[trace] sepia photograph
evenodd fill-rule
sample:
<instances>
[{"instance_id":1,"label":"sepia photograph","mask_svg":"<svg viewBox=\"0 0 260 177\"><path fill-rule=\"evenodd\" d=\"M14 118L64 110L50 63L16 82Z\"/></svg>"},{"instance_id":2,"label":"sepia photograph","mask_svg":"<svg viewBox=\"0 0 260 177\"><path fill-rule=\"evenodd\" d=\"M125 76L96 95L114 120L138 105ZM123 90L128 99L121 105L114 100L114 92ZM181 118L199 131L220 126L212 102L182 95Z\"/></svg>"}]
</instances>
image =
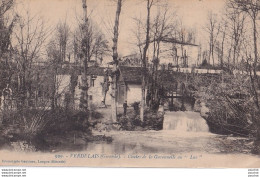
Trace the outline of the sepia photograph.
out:
<instances>
[{"instance_id":1,"label":"sepia photograph","mask_svg":"<svg viewBox=\"0 0 260 177\"><path fill-rule=\"evenodd\" d=\"M260 168L260 7L260 0L0 0L0 166L55 167L158 167L191 168ZM253 169L251 173L259 173Z\"/></svg>"}]
</instances>

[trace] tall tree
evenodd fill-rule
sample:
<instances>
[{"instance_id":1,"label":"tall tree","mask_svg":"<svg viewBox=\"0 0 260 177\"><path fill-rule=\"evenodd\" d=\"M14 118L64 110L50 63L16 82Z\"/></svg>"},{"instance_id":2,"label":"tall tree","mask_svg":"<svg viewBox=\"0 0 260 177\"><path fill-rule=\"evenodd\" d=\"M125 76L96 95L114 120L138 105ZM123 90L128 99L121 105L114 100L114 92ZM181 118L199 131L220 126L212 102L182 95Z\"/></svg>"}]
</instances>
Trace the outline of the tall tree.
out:
<instances>
[{"instance_id":1,"label":"tall tree","mask_svg":"<svg viewBox=\"0 0 260 177\"><path fill-rule=\"evenodd\" d=\"M14 1L12 0L0 0L0 95L2 94L1 90L5 88L7 84L10 84L12 74L14 74L14 69L12 65L12 61L10 61L11 57L10 55L12 39L11 38L16 19L17 19L15 15L13 18L8 18L9 15L14 5ZM12 13L10 16L13 15Z\"/></svg>"},{"instance_id":2,"label":"tall tree","mask_svg":"<svg viewBox=\"0 0 260 177\"><path fill-rule=\"evenodd\" d=\"M147 66L146 68L147 62L147 51L149 47L150 41L150 31L151 25L150 27L151 15L151 9L154 3L154 0L147 0L146 3L147 16L146 21L146 35L145 42L143 50L142 61L142 87L141 100L140 117L141 121L145 120L144 119L144 115L145 101L145 96L146 82Z\"/></svg>"},{"instance_id":3,"label":"tall tree","mask_svg":"<svg viewBox=\"0 0 260 177\"><path fill-rule=\"evenodd\" d=\"M112 93L111 97L112 101L111 106L111 112L112 120L115 122L117 118L117 83L119 74L118 65L118 50L117 52L118 45L119 27L119 22L122 5L122 0L118 0L117 3L117 7L115 19L114 29L113 46L112 48L113 52L113 64L112 81Z\"/></svg>"},{"instance_id":4,"label":"tall tree","mask_svg":"<svg viewBox=\"0 0 260 177\"><path fill-rule=\"evenodd\" d=\"M15 41L13 46L15 55L14 57L17 63L18 81L19 98L21 102L22 106L24 106L26 101L30 98L32 93L31 90L31 85L34 72L34 64L40 60L42 56L43 48L45 42L48 36L48 30L46 29L44 21L40 17L36 16L32 17L28 11L24 17L19 16L18 24L16 29L14 33L14 41Z\"/></svg>"},{"instance_id":5,"label":"tall tree","mask_svg":"<svg viewBox=\"0 0 260 177\"><path fill-rule=\"evenodd\" d=\"M76 60L80 59L81 60L76 62L80 63L83 67L82 66L83 70L81 80L82 84L81 86L81 90L80 107L85 113L88 109L89 104L88 99L88 88L89 90L87 71L89 64L89 62L93 59L97 61L99 57L100 61L104 55L108 55L109 51L108 46L108 42L105 38L104 34L102 32L98 27L91 19L88 14L88 9L86 0L82 0L83 10L83 22L79 21L79 27L75 30L74 35L73 43L74 51L74 56L76 56Z\"/></svg>"},{"instance_id":6,"label":"tall tree","mask_svg":"<svg viewBox=\"0 0 260 177\"><path fill-rule=\"evenodd\" d=\"M68 44L70 36L70 28L67 23L66 21L64 22L59 22L56 28L56 40L59 47L60 62L64 62L66 59Z\"/></svg>"},{"instance_id":7,"label":"tall tree","mask_svg":"<svg viewBox=\"0 0 260 177\"><path fill-rule=\"evenodd\" d=\"M154 108L158 108L158 107L160 103L159 90L160 88L158 84L158 72L160 61L160 57L162 46L162 42L163 42L165 38L167 38L172 35L172 34L175 29L173 22L174 22L173 18L173 14L169 14L168 4L163 4L158 7L156 16L153 20L152 22L151 35L153 39L153 62L151 87L150 91L151 95L151 106L153 105Z\"/></svg>"},{"instance_id":8,"label":"tall tree","mask_svg":"<svg viewBox=\"0 0 260 177\"><path fill-rule=\"evenodd\" d=\"M255 146L259 154L260 150L259 148L260 146L260 109L259 96L260 84L259 77L256 72L257 66L259 63L258 49L257 22L259 16L260 10L260 0L230 0L229 2L232 6L233 8L238 10L246 14L249 18L251 22L252 26L253 46L253 54L254 56L251 62L251 55L247 60L248 68L251 82L252 94L254 102L255 108L254 114L252 115L254 124L256 125L257 129L257 133L256 137Z\"/></svg>"},{"instance_id":9,"label":"tall tree","mask_svg":"<svg viewBox=\"0 0 260 177\"><path fill-rule=\"evenodd\" d=\"M233 68L237 68L239 63L239 58L241 58L241 47L243 39L245 36L246 29L245 24L246 16L238 10L234 8L229 8L230 5L228 5L227 13L225 17L226 17L227 25L228 25L227 36L228 37L230 42L230 46L228 58L229 61L232 60L232 64Z\"/></svg>"},{"instance_id":10,"label":"tall tree","mask_svg":"<svg viewBox=\"0 0 260 177\"><path fill-rule=\"evenodd\" d=\"M81 76L82 82L81 90L82 90L81 94L80 103L80 107L83 111L87 112L88 110L88 85L87 72L89 57L89 43L90 39L89 32L88 20L87 11L87 5L86 0L82 0L83 14L84 15L83 17L84 21L81 27L82 31L83 37L81 41L81 47L83 58L83 72Z\"/></svg>"},{"instance_id":11,"label":"tall tree","mask_svg":"<svg viewBox=\"0 0 260 177\"><path fill-rule=\"evenodd\" d=\"M60 69L64 63L66 59L67 54L67 50L70 37L70 29L66 22L59 22L57 26L56 27L53 37L47 46L47 54L49 59L50 65L51 70L50 70L52 77L52 87L51 102L51 106L53 110L57 105L57 98L59 81L57 79L58 71L59 67Z\"/></svg>"},{"instance_id":12,"label":"tall tree","mask_svg":"<svg viewBox=\"0 0 260 177\"><path fill-rule=\"evenodd\" d=\"M220 26L219 24L218 26L219 22L218 24L216 16L211 10L208 14L208 23L206 27L206 31L208 32L209 36L209 54L208 63L210 63L212 58L212 62L213 66L215 65L214 50L217 38L218 38Z\"/></svg>"}]
</instances>

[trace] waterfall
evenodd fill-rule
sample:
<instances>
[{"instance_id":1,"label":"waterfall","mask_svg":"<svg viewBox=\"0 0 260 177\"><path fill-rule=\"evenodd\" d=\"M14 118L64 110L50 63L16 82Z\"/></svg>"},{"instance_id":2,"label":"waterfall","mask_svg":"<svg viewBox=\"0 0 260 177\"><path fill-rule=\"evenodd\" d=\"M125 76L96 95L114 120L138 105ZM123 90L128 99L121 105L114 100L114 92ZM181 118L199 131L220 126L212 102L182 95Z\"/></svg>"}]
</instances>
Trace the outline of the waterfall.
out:
<instances>
[{"instance_id":1,"label":"waterfall","mask_svg":"<svg viewBox=\"0 0 260 177\"><path fill-rule=\"evenodd\" d=\"M188 112L166 112L166 114L164 116L163 130L173 130L181 132L209 132L209 128L205 120L201 117L199 113L186 111Z\"/></svg>"}]
</instances>

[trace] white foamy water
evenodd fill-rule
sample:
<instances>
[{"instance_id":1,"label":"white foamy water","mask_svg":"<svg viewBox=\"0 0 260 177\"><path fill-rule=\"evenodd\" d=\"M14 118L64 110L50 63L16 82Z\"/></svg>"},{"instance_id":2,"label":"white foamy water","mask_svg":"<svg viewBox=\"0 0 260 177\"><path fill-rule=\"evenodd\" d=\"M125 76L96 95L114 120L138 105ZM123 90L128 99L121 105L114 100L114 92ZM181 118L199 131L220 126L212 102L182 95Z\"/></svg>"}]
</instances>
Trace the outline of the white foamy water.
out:
<instances>
[{"instance_id":1,"label":"white foamy water","mask_svg":"<svg viewBox=\"0 0 260 177\"><path fill-rule=\"evenodd\" d=\"M164 117L163 130L170 130L178 132L209 132L209 128L205 120L201 117L199 113L193 112L166 112L165 116Z\"/></svg>"}]
</instances>

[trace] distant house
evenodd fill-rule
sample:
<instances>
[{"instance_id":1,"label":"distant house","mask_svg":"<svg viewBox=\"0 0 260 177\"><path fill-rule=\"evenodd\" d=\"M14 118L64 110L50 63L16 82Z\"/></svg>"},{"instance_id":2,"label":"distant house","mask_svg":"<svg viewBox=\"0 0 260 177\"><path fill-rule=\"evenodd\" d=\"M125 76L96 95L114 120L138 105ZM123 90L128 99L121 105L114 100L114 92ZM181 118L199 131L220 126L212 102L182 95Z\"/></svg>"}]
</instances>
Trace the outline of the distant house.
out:
<instances>
[{"instance_id":1,"label":"distant house","mask_svg":"<svg viewBox=\"0 0 260 177\"><path fill-rule=\"evenodd\" d=\"M80 104L80 100L82 89L81 91L82 83L82 70L79 66L75 68L64 68L61 73L61 70L59 73L56 78L57 86L57 95L59 95L58 105L63 106L64 106L65 99L67 93L73 93L73 100L74 106L77 110L78 109ZM88 100L90 104L93 104L97 106L101 106L103 101L105 100L106 104L109 105L111 104L110 91L110 89L107 93L105 98L105 91L103 86L105 82L105 77L107 77L105 73L106 68L102 67L94 66L92 66L87 69L88 83Z\"/></svg>"},{"instance_id":2,"label":"distant house","mask_svg":"<svg viewBox=\"0 0 260 177\"><path fill-rule=\"evenodd\" d=\"M105 99L105 104L107 105L111 105L111 98L110 94L111 90L109 89L105 96L105 93L104 84L106 84L105 80L106 78L107 77L105 72L106 68L102 67L96 67L92 66L94 67L90 67L87 69L88 81L88 87L89 87L88 91L88 95L89 103L93 104L97 106L103 106L103 102ZM80 100L81 91L80 87L82 86L82 82L81 75L79 75L78 78L78 82L77 86L75 90L75 104L79 106Z\"/></svg>"},{"instance_id":3,"label":"distant house","mask_svg":"<svg viewBox=\"0 0 260 177\"><path fill-rule=\"evenodd\" d=\"M119 66L120 76L118 84L118 96L117 100L119 105L126 101L130 104L135 102L139 102L141 99L141 91L142 75L142 71L141 67L135 67Z\"/></svg>"},{"instance_id":4,"label":"distant house","mask_svg":"<svg viewBox=\"0 0 260 177\"><path fill-rule=\"evenodd\" d=\"M117 100L118 106L122 106L122 105L126 100L130 104L135 102L139 102L141 99L141 94L142 72L141 67L119 66L120 76L118 81L117 96ZM103 106L104 101L107 106L111 106L111 85L111 77L105 72L107 68L96 66L92 66L87 69L88 81L88 98L89 103L98 106ZM72 76L68 69L66 74L65 72L57 76L57 83L59 83L58 92L60 96L59 100L60 104L58 105L64 106L63 102L65 101L65 97L66 93L70 91L72 83ZM80 102L82 81L80 72L78 73L74 91L74 98L75 108L79 108ZM108 84L109 88L107 92L105 90L104 84Z\"/></svg>"}]
</instances>

